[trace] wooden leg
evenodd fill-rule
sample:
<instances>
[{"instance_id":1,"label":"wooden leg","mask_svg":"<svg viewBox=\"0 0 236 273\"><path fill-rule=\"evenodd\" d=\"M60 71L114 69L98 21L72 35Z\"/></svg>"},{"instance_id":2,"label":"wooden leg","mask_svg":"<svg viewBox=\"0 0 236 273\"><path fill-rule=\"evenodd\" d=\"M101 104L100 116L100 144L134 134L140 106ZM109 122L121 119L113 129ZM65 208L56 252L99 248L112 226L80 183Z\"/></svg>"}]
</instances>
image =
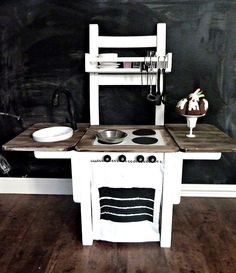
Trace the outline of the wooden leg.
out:
<instances>
[{"instance_id":1,"label":"wooden leg","mask_svg":"<svg viewBox=\"0 0 236 273\"><path fill-rule=\"evenodd\" d=\"M91 174L89 160L87 156L83 153L75 152L72 158L72 165L73 173L72 171L73 191L73 197L75 202L80 201L81 205L81 215L82 237L82 245L93 245L92 217L91 210L91 193L90 180Z\"/></svg>"},{"instance_id":2,"label":"wooden leg","mask_svg":"<svg viewBox=\"0 0 236 273\"><path fill-rule=\"evenodd\" d=\"M162 211L161 230L161 236L160 245L161 247L170 248L171 246L171 242L172 224L173 204L170 202L164 202L164 203L162 206Z\"/></svg>"},{"instance_id":3,"label":"wooden leg","mask_svg":"<svg viewBox=\"0 0 236 273\"><path fill-rule=\"evenodd\" d=\"M172 169L172 173L173 179L172 183L176 184L175 185L175 190L173 200L173 204L179 204L181 200L181 188L182 182L183 164L183 160L181 156L181 154L177 153L176 154L171 160L172 161L172 165L174 165L174 169Z\"/></svg>"},{"instance_id":4,"label":"wooden leg","mask_svg":"<svg viewBox=\"0 0 236 273\"><path fill-rule=\"evenodd\" d=\"M176 183L175 176L175 172L172 171L176 168L175 163L176 159L175 161L176 154L172 153L166 153L165 156L165 167L163 185L162 205L161 216L161 238L160 243L161 247L164 247L169 248L171 245L172 222L173 208L173 202L175 198L176 200L175 187L176 189L175 184Z\"/></svg>"}]
</instances>

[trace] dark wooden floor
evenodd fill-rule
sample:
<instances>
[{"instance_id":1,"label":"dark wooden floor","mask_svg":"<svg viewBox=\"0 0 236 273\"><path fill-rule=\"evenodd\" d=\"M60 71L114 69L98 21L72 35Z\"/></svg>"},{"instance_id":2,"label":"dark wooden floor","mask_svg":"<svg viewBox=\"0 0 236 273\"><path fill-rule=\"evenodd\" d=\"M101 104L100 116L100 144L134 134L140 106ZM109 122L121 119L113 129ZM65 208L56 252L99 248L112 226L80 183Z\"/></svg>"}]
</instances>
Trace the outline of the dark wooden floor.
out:
<instances>
[{"instance_id":1,"label":"dark wooden floor","mask_svg":"<svg viewBox=\"0 0 236 273\"><path fill-rule=\"evenodd\" d=\"M180 205L175 206L174 213L172 247L168 249L160 248L158 243L126 243L120 244L96 241L91 247L82 247L80 240L80 231L79 206L73 202L71 196L44 196L22 195L0 195L0 273L34 273L38 272L49 273L91 273L96 272L127 273L236 273L236 199L210 198L183 198Z\"/></svg>"}]
</instances>

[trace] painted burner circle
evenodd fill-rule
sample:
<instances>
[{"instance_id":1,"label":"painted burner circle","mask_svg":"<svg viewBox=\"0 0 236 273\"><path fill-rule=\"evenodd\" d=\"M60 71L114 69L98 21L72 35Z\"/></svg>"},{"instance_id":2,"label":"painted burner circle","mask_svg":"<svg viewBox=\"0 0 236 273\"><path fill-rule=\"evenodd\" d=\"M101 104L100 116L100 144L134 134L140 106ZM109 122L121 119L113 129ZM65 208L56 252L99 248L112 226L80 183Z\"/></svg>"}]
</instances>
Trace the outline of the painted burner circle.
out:
<instances>
[{"instance_id":1,"label":"painted burner circle","mask_svg":"<svg viewBox=\"0 0 236 273\"><path fill-rule=\"evenodd\" d=\"M136 130L132 132L134 135L141 136L151 135L155 135L156 133L154 130L150 129L140 129Z\"/></svg>"},{"instance_id":2,"label":"painted burner circle","mask_svg":"<svg viewBox=\"0 0 236 273\"><path fill-rule=\"evenodd\" d=\"M158 142L158 139L153 137L136 137L132 139L133 142L137 144L146 144L144 145L149 144L154 144Z\"/></svg>"}]
</instances>

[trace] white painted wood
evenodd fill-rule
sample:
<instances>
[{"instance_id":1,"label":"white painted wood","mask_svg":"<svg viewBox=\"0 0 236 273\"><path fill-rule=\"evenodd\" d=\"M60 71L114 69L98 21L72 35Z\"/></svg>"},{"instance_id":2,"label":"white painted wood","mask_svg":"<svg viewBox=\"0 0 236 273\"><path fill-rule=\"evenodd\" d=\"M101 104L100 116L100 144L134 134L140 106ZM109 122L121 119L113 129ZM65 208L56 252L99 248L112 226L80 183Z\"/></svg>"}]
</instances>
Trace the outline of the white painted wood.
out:
<instances>
[{"instance_id":1,"label":"white painted wood","mask_svg":"<svg viewBox=\"0 0 236 273\"><path fill-rule=\"evenodd\" d=\"M236 198L236 186L234 183L233 185L227 184L182 184L181 189L181 196L186 197L212 197L231 198Z\"/></svg>"},{"instance_id":2,"label":"white painted wood","mask_svg":"<svg viewBox=\"0 0 236 273\"><path fill-rule=\"evenodd\" d=\"M103 160L104 152L76 152L72 154L72 169L73 197L75 202L81 202L81 213L82 233L82 237L83 245L91 245L93 241L94 237L92 225L91 202L91 195L92 193L91 188L91 184L92 178L94 174L92 170L93 162L91 165L91 162ZM127 160L130 160L134 158L139 154L137 153L127 153ZM111 155L113 160L117 160L119 153L120 152L108 153ZM163 163L163 153L159 153L155 155L159 161ZM150 153L144 153L144 157L150 155ZM122 163L112 162L111 164L124 164ZM127 173L131 176L133 176L132 172ZM105 167L103 171L109 171L109 169L105 170ZM155 167L155 165L150 165L151 167ZM102 164L108 164L107 162ZM135 164L140 164L138 163L132 163Z\"/></svg>"},{"instance_id":3,"label":"white painted wood","mask_svg":"<svg viewBox=\"0 0 236 273\"><path fill-rule=\"evenodd\" d=\"M152 35L147 35L149 36L99 36L98 45L98 47L103 48L145 48L156 47L156 36Z\"/></svg>"},{"instance_id":4,"label":"white painted wood","mask_svg":"<svg viewBox=\"0 0 236 273\"><path fill-rule=\"evenodd\" d=\"M173 201L175 198L176 182L173 171L175 167L175 158L176 154L174 153L165 153L164 158L165 158L164 163L164 172L163 187L162 202L161 223L161 235L160 246L163 247L169 248L171 245L172 222L173 208Z\"/></svg>"},{"instance_id":5,"label":"white painted wood","mask_svg":"<svg viewBox=\"0 0 236 273\"><path fill-rule=\"evenodd\" d=\"M182 180L183 162L182 158L180 153L175 153L175 156L172 157L172 164L174 167L171 172L173 184L173 195L174 193L173 200L173 204L179 204L181 200L181 192Z\"/></svg>"},{"instance_id":6,"label":"white painted wood","mask_svg":"<svg viewBox=\"0 0 236 273\"><path fill-rule=\"evenodd\" d=\"M198 152L194 153L182 152L177 152L176 154L175 152L175 157L172 158L173 165L175 166L172 171L173 178L172 178L175 183L176 187L174 200L173 203L175 204L179 204L181 200L181 188L182 180L183 164L183 160L216 160L220 159L221 155L221 153L203 153Z\"/></svg>"},{"instance_id":7,"label":"white painted wood","mask_svg":"<svg viewBox=\"0 0 236 273\"><path fill-rule=\"evenodd\" d=\"M90 124L93 125L99 125L99 116L100 118L99 109L99 88L98 79L98 75L90 73Z\"/></svg>"},{"instance_id":8,"label":"white painted wood","mask_svg":"<svg viewBox=\"0 0 236 273\"><path fill-rule=\"evenodd\" d=\"M39 159L70 159L73 151L54 151L56 152L50 151L34 151L34 156Z\"/></svg>"},{"instance_id":9,"label":"white painted wood","mask_svg":"<svg viewBox=\"0 0 236 273\"><path fill-rule=\"evenodd\" d=\"M98 57L99 48L103 47L108 48L132 48L152 47L156 47L157 56L153 58L157 63L159 68L159 61L167 60L166 72L171 72L172 54L166 55L166 24L162 23L157 25L157 35L143 36L126 36L128 37L99 36L99 32L98 25L94 24L90 25L90 52L85 57L86 65L85 63L86 72L90 72L90 123L93 125L99 125L99 85L138 85L147 84L146 76L141 78L141 71L138 69L119 69L121 68L113 69L102 69L96 68L96 63L98 63L102 60ZM164 124L164 113L165 107L162 103L161 107L156 107L155 124L162 125ZM102 61L117 61L128 60L144 62L146 57L133 58L129 57L121 58L109 57L110 59L103 58ZM163 90L163 80L161 80L161 90ZM133 74L134 73L139 73L139 75ZM112 75L107 74L112 72Z\"/></svg>"},{"instance_id":10,"label":"white painted wood","mask_svg":"<svg viewBox=\"0 0 236 273\"><path fill-rule=\"evenodd\" d=\"M81 216L82 238L82 245L92 245L93 241L92 219L91 196L91 177L92 173L90 167L91 169L90 158L89 153L83 153L75 152L72 156L72 168L73 198L75 202L81 202Z\"/></svg>"},{"instance_id":11,"label":"white painted wood","mask_svg":"<svg viewBox=\"0 0 236 273\"><path fill-rule=\"evenodd\" d=\"M81 202L81 182L80 178L84 177L82 176L80 176L80 172L83 176L83 170L81 170L81 166L77 165L80 164L80 160L77 156L76 152L75 151L72 155L71 160L71 166L72 180L73 198L74 202L79 203Z\"/></svg>"},{"instance_id":12,"label":"white painted wood","mask_svg":"<svg viewBox=\"0 0 236 273\"><path fill-rule=\"evenodd\" d=\"M1 177L0 180L0 194L34 194L57 195L71 195L72 193L72 186L71 179L51 178L35 178L19 177L13 178L15 177Z\"/></svg>"},{"instance_id":13,"label":"white painted wood","mask_svg":"<svg viewBox=\"0 0 236 273\"><path fill-rule=\"evenodd\" d=\"M134 76L136 74L141 74L139 68L107 68L103 69L101 68L97 68L94 62L90 65L89 63L85 63L87 64L85 67L89 73L98 73L103 77L102 75L107 74L113 74L111 75L119 74L123 74L121 75L127 74L131 74L131 76ZM156 74L157 70L156 69L152 69L154 70L148 74ZM171 72L171 69L167 67L166 72L167 73ZM143 71L143 75L147 74L145 73L147 72ZM123 85L125 84L120 84Z\"/></svg>"},{"instance_id":14,"label":"white painted wood","mask_svg":"<svg viewBox=\"0 0 236 273\"><path fill-rule=\"evenodd\" d=\"M164 23L161 23L157 24L157 37L156 35L157 39L157 56L165 56L166 54L166 24Z\"/></svg>"},{"instance_id":15,"label":"white painted wood","mask_svg":"<svg viewBox=\"0 0 236 273\"><path fill-rule=\"evenodd\" d=\"M164 125L164 120L165 110L165 106L162 102L161 105L155 106L155 125Z\"/></svg>"},{"instance_id":16,"label":"white painted wood","mask_svg":"<svg viewBox=\"0 0 236 273\"><path fill-rule=\"evenodd\" d=\"M88 62L95 62L99 63L108 62L144 62L146 59L146 57L123 57L107 56L103 56L102 58L96 55L93 55L89 53L85 53L85 56ZM154 63L159 61L160 59L160 57L153 56L152 58L152 62ZM165 57L168 63L169 60L167 59L172 58L172 53L168 53ZM165 56L162 56L163 60L164 59L163 57ZM152 69L155 71L155 68Z\"/></svg>"},{"instance_id":17,"label":"white painted wood","mask_svg":"<svg viewBox=\"0 0 236 273\"><path fill-rule=\"evenodd\" d=\"M120 85L118 86L127 85L141 85L142 82L144 84L142 85L147 85L147 78L144 73L142 79L140 74L123 74L125 75L119 74L102 74L104 75L100 75L97 77L97 81L99 86L108 85Z\"/></svg>"},{"instance_id":18,"label":"white painted wood","mask_svg":"<svg viewBox=\"0 0 236 273\"><path fill-rule=\"evenodd\" d=\"M171 72L172 68L172 53L167 53L166 56L167 62L167 66L165 71L166 73Z\"/></svg>"},{"instance_id":19,"label":"white painted wood","mask_svg":"<svg viewBox=\"0 0 236 273\"><path fill-rule=\"evenodd\" d=\"M123 57L107 56L103 56L102 58L98 56L94 56L88 53L85 53L85 55L87 59L88 62L95 62L99 63L108 62L143 62L145 61L145 57ZM152 57L152 61L155 62L159 61L158 60L158 58L156 57Z\"/></svg>"},{"instance_id":20,"label":"white painted wood","mask_svg":"<svg viewBox=\"0 0 236 273\"><path fill-rule=\"evenodd\" d=\"M57 195L72 195L72 180L63 178L38 178L16 177L0 177L0 194L34 194ZM235 181L231 181L235 184L181 184L181 196L186 197L207 197L232 198L236 198L236 186ZM80 192L79 183L80 179L78 177L74 185L77 193L75 202L80 203ZM77 173L80 174L80 167L76 164ZM176 197L172 200L178 200L179 197ZM178 202L174 201L174 204L178 204Z\"/></svg>"},{"instance_id":21,"label":"white painted wood","mask_svg":"<svg viewBox=\"0 0 236 273\"><path fill-rule=\"evenodd\" d=\"M116 242L130 242L159 241L159 226L160 204L162 192L162 162L157 162L149 164L145 163L115 162L106 162L94 161L92 164L93 170L91 194L92 195L93 219L93 233L94 239L104 240ZM155 189L155 195L153 213L154 213L152 222L147 221L122 223L103 220L100 219L99 189L100 187L123 188L131 188L135 187L142 188L151 188ZM112 152L111 158L117 158L118 154L114 155ZM135 180L133 172L136 171ZM161 158L164 155L157 155ZM98 154L97 159L101 158Z\"/></svg>"},{"instance_id":22,"label":"white painted wood","mask_svg":"<svg viewBox=\"0 0 236 273\"><path fill-rule=\"evenodd\" d=\"M99 73L140 73L140 69L136 68L112 68L108 70L107 67L104 71L104 69L97 68L98 63L109 62L145 62L146 57L103 57L102 59L97 56L90 54L86 53L85 56L85 70L86 72ZM168 53L165 57L167 67L166 68L166 73L171 72L172 62L172 53ZM157 62L157 68L154 68L153 68L152 72L148 72L151 73L156 73L159 67L158 62L160 59L160 57L152 57L152 61L153 63ZM144 70L143 73L145 73Z\"/></svg>"},{"instance_id":23,"label":"white painted wood","mask_svg":"<svg viewBox=\"0 0 236 273\"><path fill-rule=\"evenodd\" d=\"M179 152L181 155L182 159L187 160L219 160L221 157L221 153L217 152L204 152L206 153L200 152Z\"/></svg>"},{"instance_id":24,"label":"white painted wood","mask_svg":"<svg viewBox=\"0 0 236 273\"><path fill-rule=\"evenodd\" d=\"M166 54L166 24L162 23L158 24L157 25L157 34L156 36L157 40L157 44L156 53L158 60L163 60L159 58L164 58L164 57ZM164 125L165 106L162 102L161 105L155 107L155 124L158 125ZM163 73L161 69L160 80L160 92L162 95L163 91ZM167 58L168 59L163 59L164 61L169 59ZM160 68L164 68L164 65L163 67ZM166 71L167 73L167 68Z\"/></svg>"}]
</instances>

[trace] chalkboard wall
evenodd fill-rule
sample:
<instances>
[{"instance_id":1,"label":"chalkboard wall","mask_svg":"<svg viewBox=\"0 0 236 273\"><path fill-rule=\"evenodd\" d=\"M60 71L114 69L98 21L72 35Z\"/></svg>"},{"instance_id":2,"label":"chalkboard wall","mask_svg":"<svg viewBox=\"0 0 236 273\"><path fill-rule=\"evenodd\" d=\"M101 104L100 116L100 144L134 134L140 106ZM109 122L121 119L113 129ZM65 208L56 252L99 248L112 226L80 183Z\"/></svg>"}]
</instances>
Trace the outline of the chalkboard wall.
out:
<instances>
[{"instance_id":1,"label":"chalkboard wall","mask_svg":"<svg viewBox=\"0 0 236 273\"><path fill-rule=\"evenodd\" d=\"M22 130L34 123L41 122L64 122L68 117L66 103L63 99L59 108L53 108L51 104L51 97L54 90L59 86L67 88L72 92L76 105L76 117L78 122L89 122L88 87L88 76L84 71L84 55L88 50L89 23L98 23L101 35L151 35L155 33L157 22L165 22L167 26L167 52L173 52L173 71L167 77L168 103L166 107L166 123L181 123L186 121L182 118L176 115L174 109L177 101L192 91L197 87L201 87L205 92L210 105L208 115L198 121L215 125L236 140L236 83L236 2L232 0L223 1L209 0L195 1L189 0L177 1L167 0L163 1L155 0L88 0L84 1L66 0L1 0L0 5L0 56L1 60L0 73L0 112L13 114L21 117L20 122L14 117L0 115L0 140L1 144L18 134ZM153 107L146 100L147 89L140 87L121 87L108 86L100 91L102 123L113 124L153 124ZM235 169L236 156L232 154L223 154L221 161L185 161L183 183L236 183L236 173ZM36 160L31 153L1 152L12 166L11 176L62 177L70 176L70 163L66 160ZM133 51L121 54L138 56L141 52Z\"/></svg>"}]
</instances>

